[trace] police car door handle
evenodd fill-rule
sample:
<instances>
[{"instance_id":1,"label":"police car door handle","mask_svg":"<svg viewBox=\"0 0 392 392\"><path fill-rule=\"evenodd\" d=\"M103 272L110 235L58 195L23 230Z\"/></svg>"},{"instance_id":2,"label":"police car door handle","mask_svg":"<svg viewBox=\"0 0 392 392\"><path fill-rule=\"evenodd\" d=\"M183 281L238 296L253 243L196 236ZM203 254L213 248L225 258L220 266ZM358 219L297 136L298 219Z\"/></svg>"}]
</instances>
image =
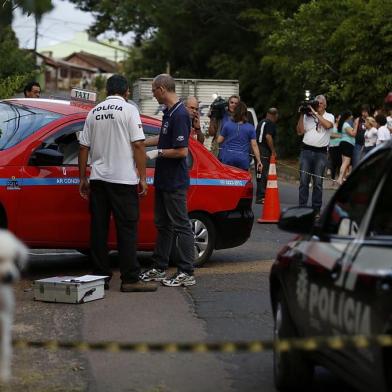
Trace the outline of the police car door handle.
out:
<instances>
[{"instance_id":1,"label":"police car door handle","mask_svg":"<svg viewBox=\"0 0 392 392\"><path fill-rule=\"evenodd\" d=\"M340 276L342 271L342 268L343 264L341 259L338 259L335 264L333 268L331 269L330 273L333 280L337 280Z\"/></svg>"}]
</instances>

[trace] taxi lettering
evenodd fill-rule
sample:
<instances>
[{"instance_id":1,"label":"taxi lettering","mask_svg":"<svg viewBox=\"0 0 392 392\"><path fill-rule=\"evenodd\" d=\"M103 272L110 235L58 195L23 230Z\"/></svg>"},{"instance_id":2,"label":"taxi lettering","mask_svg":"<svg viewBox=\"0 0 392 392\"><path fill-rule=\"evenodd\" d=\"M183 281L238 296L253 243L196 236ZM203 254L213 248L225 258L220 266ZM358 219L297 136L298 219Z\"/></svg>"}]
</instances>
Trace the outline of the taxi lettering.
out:
<instances>
[{"instance_id":1,"label":"taxi lettering","mask_svg":"<svg viewBox=\"0 0 392 392\"><path fill-rule=\"evenodd\" d=\"M83 91L75 90L75 98L86 100L89 100L90 98L90 94L87 92Z\"/></svg>"},{"instance_id":2,"label":"taxi lettering","mask_svg":"<svg viewBox=\"0 0 392 392\"><path fill-rule=\"evenodd\" d=\"M18 179L16 179L13 175L12 178L7 181L7 187L6 185L7 190L20 190L20 188L19 184Z\"/></svg>"},{"instance_id":3,"label":"taxi lettering","mask_svg":"<svg viewBox=\"0 0 392 392\"><path fill-rule=\"evenodd\" d=\"M77 178L58 178L56 181L57 184L79 184L79 179Z\"/></svg>"}]
</instances>

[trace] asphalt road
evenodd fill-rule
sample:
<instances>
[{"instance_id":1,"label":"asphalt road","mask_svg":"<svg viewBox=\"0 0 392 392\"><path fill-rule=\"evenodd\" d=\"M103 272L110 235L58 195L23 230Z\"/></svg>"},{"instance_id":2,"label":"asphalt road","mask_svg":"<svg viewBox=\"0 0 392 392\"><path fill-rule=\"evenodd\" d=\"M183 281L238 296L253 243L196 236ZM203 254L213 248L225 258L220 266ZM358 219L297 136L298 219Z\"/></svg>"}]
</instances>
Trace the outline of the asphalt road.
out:
<instances>
[{"instance_id":1,"label":"asphalt road","mask_svg":"<svg viewBox=\"0 0 392 392\"><path fill-rule=\"evenodd\" d=\"M196 271L197 285L187 289L159 287L156 293L119 293L120 283L115 254L112 254L115 276L105 299L81 305L75 305L34 302L31 287L32 280L57 275L79 275L89 272L88 259L73 251L52 251L32 250L30 269L16 289L17 304L14 335L25 339L102 340L144 342L247 340L268 339L272 338L272 318L269 300L268 278L270 265L278 250L292 235L282 232L274 225L263 225L255 223L251 238L247 243L237 248L214 252L209 265ZM31 349L27 351L16 350L13 363L14 378L12 383L1 390L10 391L116 391L161 392L221 391L228 392L274 391L271 353L249 354L216 354L158 353L148 354L93 352L83 353ZM347 390L337 379L324 370L318 369L313 391L326 391L334 388L340 391ZM280 183L280 197L282 208L297 204L297 186ZM139 258L148 265L150 255L142 253ZM255 217L260 216L260 206L254 206ZM333 191L327 191L327 199Z\"/></svg>"}]
</instances>

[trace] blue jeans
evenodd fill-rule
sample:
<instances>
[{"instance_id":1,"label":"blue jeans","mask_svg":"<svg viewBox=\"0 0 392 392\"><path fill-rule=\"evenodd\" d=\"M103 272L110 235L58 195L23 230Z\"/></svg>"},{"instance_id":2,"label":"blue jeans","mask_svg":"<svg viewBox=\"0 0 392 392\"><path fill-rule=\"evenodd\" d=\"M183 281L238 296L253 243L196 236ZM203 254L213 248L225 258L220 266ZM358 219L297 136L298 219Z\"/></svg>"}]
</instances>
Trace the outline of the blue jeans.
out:
<instances>
[{"instance_id":1,"label":"blue jeans","mask_svg":"<svg viewBox=\"0 0 392 392\"><path fill-rule=\"evenodd\" d=\"M300 206L307 206L309 195L309 184L312 177L313 190L312 193L312 206L315 210L320 211L322 204L323 179L318 177L314 177L307 173L312 173L318 176L324 176L327 163L327 152L317 152L310 150L302 150L300 156L300 170L299 203Z\"/></svg>"}]
</instances>

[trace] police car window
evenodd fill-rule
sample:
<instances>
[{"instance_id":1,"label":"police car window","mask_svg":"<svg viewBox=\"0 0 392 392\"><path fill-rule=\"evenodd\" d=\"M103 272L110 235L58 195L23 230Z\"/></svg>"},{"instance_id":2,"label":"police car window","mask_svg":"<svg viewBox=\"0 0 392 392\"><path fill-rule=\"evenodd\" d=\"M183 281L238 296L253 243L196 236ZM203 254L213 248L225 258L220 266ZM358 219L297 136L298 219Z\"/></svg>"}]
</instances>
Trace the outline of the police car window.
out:
<instances>
[{"instance_id":1,"label":"police car window","mask_svg":"<svg viewBox=\"0 0 392 392\"><path fill-rule=\"evenodd\" d=\"M324 228L325 232L332 235L354 237L357 233L377 185L382 175L387 162L385 150L361 166L360 170L353 174L348 180L337 192L334 201L328 213Z\"/></svg>"},{"instance_id":2,"label":"police car window","mask_svg":"<svg viewBox=\"0 0 392 392\"><path fill-rule=\"evenodd\" d=\"M390 171L389 175L388 175L380 193L374 210L368 230L368 237L389 236L392 240L392 211L391 207L392 193L392 171Z\"/></svg>"},{"instance_id":3,"label":"police car window","mask_svg":"<svg viewBox=\"0 0 392 392\"><path fill-rule=\"evenodd\" d=\"M22 105L16 105L9 102L2 102L0 105L0 150L5 150L16 145L49 123L62 116L59 114L40 109L32 108Z\"/></svg>"},{"instance_id":4,"label":"police car window","mask_svg":"<svg viewBox=\"0 0 392 392\"><path fill-rule=\"evenodd\" d=\"M78 133L82 131L84 125L84 121L76 123L70 124L59 130L44 141L40 148L49 148L53 149L62 153L64 157L63 160L63 165L77 165L78 163L79 144L78 139Z\"/></svg>"}]
</instances>

